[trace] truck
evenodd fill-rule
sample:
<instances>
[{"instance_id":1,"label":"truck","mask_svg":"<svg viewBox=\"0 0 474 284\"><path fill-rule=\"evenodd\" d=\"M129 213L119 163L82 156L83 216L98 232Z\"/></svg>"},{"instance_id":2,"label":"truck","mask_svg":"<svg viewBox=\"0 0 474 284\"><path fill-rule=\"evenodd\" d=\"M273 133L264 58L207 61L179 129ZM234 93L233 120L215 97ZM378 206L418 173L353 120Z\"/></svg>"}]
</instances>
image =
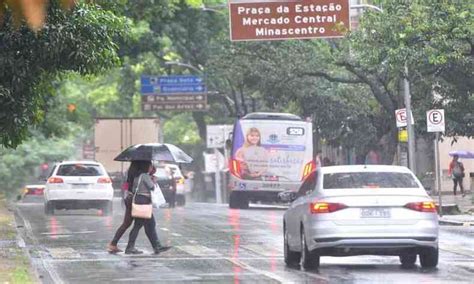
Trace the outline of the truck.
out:
<instances>
[{"instance_id":1,"label":"truck","mask_svg":"<svg viewBox=\"0 0 474 284\"><path fill-rule=\"evenodd\" d=\"M120 185L123 180L124 174L128 168L128 162L118 162L113 159L122 151L131 145L145 143L153 143L162 142L161 123L159 117L145 117L141 118L95 118L94 139L93 138L94 148L94 155L93 159L101 163L105 168L114 182L114 188L120 187Z\"/></svg>"}]
</instances>

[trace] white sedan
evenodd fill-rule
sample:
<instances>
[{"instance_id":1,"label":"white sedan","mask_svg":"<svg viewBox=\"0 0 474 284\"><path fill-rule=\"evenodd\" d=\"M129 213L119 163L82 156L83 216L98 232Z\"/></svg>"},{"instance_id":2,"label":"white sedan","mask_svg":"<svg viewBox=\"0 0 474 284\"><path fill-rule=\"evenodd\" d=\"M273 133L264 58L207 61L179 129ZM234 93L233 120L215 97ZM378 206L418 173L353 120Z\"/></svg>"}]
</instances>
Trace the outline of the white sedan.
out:
<instances>
[{"instance_id":1,"label":"white sedan","mask_svg":"<svg viewBox=\"0 0 474 284\"><path fill-rule=\"evenodd\" d=\"M102 209L105 215L111 215L113 207L113 189L111 180L102 164L92 161L65 161L55 165L46 183L44 192L45 204L45 213L49 215L54 214L54 210L65 209L89 209L91 208Z\"/></svg>"},{"instance_id":2,"label":"white sedan","mask_svg":"<svg viewBox=\"0 0 474 284\"><path fill-rule=\"evenodd\" d=\"M344 166L322 167L308 177L297 192L284 192L279 195L280 199L292 203L284 215L284 254L286 264L291 266L301 264L306 269L319 267L321 256L386 255L399 256L402 266L413 266L418 256L422 267L436 267L438 262L438 214L434 203L414 174L407 167L372 165L355 165L353 166Z\"/></svg>"}]
</instances>

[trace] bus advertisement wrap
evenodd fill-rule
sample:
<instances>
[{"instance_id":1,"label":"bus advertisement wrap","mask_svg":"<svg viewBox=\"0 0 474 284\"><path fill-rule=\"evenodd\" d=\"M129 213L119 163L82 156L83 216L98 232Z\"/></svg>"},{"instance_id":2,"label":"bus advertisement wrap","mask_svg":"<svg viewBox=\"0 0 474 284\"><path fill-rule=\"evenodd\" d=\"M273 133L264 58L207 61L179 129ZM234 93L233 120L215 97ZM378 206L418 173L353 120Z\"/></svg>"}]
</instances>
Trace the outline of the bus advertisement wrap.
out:
<instances>
[{"instance_id":1,"label":"bus advertisement wrap","mask_svg":"<svg viewBox=\"0 0 474 284\"><path fill-rule=\"evenodd\" d=\"M273 121L263 121L241 120L235 126L233 137L232 159L238 161L240 165L240 175L242 179L247 180L276 181L300 181L303 168L306 161L311 159L311 152L308 157L308 151L311 147L307 148L307 135L311 135L303 123L279 121L277 124Z\"/></svg>"}]
</instances>

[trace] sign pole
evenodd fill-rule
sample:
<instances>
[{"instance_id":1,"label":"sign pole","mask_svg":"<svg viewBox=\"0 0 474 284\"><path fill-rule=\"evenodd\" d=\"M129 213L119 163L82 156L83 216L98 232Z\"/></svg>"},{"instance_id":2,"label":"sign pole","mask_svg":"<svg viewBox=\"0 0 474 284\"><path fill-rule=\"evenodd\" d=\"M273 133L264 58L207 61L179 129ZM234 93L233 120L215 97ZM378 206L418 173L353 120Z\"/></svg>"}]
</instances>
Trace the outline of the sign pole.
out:
<instances>
[{"instance_id":1,"label":"sign pole","mask_svg":"<svg viewBox=\"0 0 474 284\"><path fill-rule=\"evenodd\" d=\"M410 170L416 174L415 153L415 138L414 131L412 123L411 110L411 98L410 91L409 82L407 78L408 74L408 68L405 62L404 87L404 93L405 105L407 117L408 142L408 150L409 166Z\"/></svg>"},{"instance_id":2,"label":"sign pole","mask_svg":"<svg viewBox=\"0 0 474 284\"><path fill-rule=\"evenodd\" d=\"M441 178L440 167L439 146L439 142L440 132L445 132L445 126L444 109L434 109L427 111L427 132L436 132L435 137L434 143L435 153L435 167L436 189L438 196L439 210L439 214L441 217L443 213L442 210L442 201Z\"/></svg>"},{"instance_id":3,"label":"sign pole","mask_svg":"<svg viewBox=\"0 0 474 284\"><path fill-rule=\"evenodd\" d=\"M226 203L228 199L227 194L227 173L226 169L228 162L226 145L226 132L225 127L222 127L222 135L224 138L224 145L223 149L224 153L224 165L223 184L223 190L222 192L223 198L222 202Z\"/></svg>"},{"instance_id":4,"label":"sign pole","mask_svg":"<svg viewBox=\"0 0 474 284\"><path fill-rule=\"evenodd\" d=\"M215 182L216 203L222 203L221 187L220 174L220 166L218 152L219 152L217 148L214 148L214 152L216 160Z\"/></svg>"},{"instance_id":5,"label":"sign pole","mask_svg":"<svg viewBox=\"0 0 474 284\"><path fill-rule=\"evenodd\" d=\"M442 210L442 194L441 187L440 168L439 145L439 132L436 132L435 141L434 140L435 154L435 165L436 171L435 169L436 177L436 190L438 194L439 210L439 214L441 217L443 213Z\"/></svg>"}]
</instances>

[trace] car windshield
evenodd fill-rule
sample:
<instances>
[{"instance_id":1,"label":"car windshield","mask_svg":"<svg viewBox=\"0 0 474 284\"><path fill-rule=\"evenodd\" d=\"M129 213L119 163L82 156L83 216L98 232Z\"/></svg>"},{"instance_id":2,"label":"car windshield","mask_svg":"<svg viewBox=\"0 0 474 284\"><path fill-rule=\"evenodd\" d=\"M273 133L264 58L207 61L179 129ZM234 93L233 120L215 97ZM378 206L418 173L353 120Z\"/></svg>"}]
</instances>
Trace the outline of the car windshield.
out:
<instances>
[{"instance_id":1,"label":"car windshield","mask_svg":"<svg viewBox=\"0 0 474 284\"><path fill-rule=\"evenodd\" d=\"M330 173L324 174L323 183L323 188L327 189L363 188L418 188L419 186L411 174L394 172L342 172L340 173Z\"/></svg>"},{"instance_id":2,"label":"car windshield","mask_svg":"<svg viewBox=\"0 0 474 284\"><path fill-rule=\"evenodd\" d=\"M167 180L171 178L169 172L164 168L157 167L154 175L159 179L157 180Z\"/></svg>"},{"instance_id":3,"label":"car windshield","mask_svg":"<svg viewBox=\"0 0 474 284\"><path fill-rule=\"evenodd\" d=\"M99 176L104 175L104 173L100 166L95 164L65 164L59 166L57 173L58 176Z\"/></svg>"}]
</instances>

